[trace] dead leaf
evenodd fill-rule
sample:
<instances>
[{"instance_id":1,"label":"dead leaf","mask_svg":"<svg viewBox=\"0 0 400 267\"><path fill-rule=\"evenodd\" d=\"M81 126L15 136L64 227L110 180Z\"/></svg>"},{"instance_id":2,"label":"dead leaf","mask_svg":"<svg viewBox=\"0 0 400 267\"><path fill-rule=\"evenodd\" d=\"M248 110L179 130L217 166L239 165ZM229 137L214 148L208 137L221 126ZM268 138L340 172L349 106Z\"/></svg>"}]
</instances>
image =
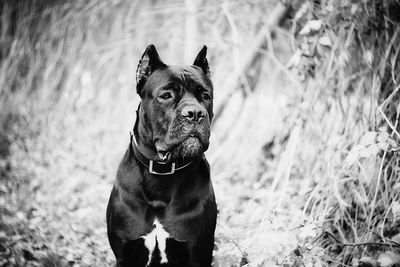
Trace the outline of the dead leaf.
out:
<instances>
[{"instance_id":1,"label":"dead leaf","mask_svg":"<svg viewBox=\"0 0 400 267\"><path fill-rule=\"evenodd\" d=\"M372 132L369 132L365 133L363 137L361 138L360 143L362 145L367 146L373 144L377 143L376 142L375 140L377 136L377 134L378 133L370 131Z\"/></svg>"},{"instance_id":2,"label":"dead leaf","mask_svg":"<svg viewBox=\"0 0 400 267\"><path fill-rule=\"evenodd\" d=\"M320 30L322 26L322 21L320 20L309 20L306 25L303 27L299 33L301 35L308 35L312 33L314 33Z\"/></svg>"},{"instance_id":3,"label":"dead leaf","mask_svg":"<svg viewBox=\"0 0 400 267\"><path fill-rule=\"evenodd\" d=\"M328 37L330 36L325 35L323 36L319 39L319 42L322 46L331 47L332 43L330 38Z\"/></svg>"},{"instance_id":4,"label":"dead leaf","mask_svg":"<svg viewBox=\"0 0 400 267\"><path fill-rule=\"evenodd\" d=\"M289 68L290 70L290 68L298 66L301 60L302 54L301 50L298 49L292 56L289 60L289 62L287 64L287 68Z\"/></svg>"}]
</instances>

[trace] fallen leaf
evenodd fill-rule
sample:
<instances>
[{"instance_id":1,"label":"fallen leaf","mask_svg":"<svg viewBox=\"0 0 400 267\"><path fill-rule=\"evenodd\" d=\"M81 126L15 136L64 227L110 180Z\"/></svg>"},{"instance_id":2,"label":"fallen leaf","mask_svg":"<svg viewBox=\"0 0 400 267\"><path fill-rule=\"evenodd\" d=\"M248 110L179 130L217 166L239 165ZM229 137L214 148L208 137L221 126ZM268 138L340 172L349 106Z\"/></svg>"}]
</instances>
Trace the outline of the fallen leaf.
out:
<instances>
[{"instance_id":1,"label":"fallen leaf","mask_svg":"<svg viewBox=\"0 0 400 267\"><path fill-rule=\"evenodd\" d=\"M301 50L298 49L292 56L289 60L289 62L287 64L287 68L289 68L290 70L290 68L298 66L301 60L302 54Z\"/></svg>"},{"instance_id":2,"label":"fallen leaf","mask_svg":"<svg viewBox=\"0 0 400 267\"><path fill-rule=\"evenodd\" d=\"M306 25L300 30L299 34L302 35L308 35L312 33L316 32L320 30L322 26L322 21L320 20L309 20Z\"/></svg>"},{"instance_id":3,"label":"fallen leaf","mask_svg":"<svg viewBox=\"0 0 400 267\"><path fill-rule=\"evenodd\" d=\"M377 143L376 142L375 140L377 136L377 134L378 133L370 131L372 132L368 132L364 134L360 141L360 144L366 146L373 144Z\"/></svg>"},{"instance_id":4,"label":"fallen leaf","mask_svg":"<svg viewBox=\"0 0 400 267\"><path fill-rule=\"evenodd\" d=\"M323 36L319 39L319 43L324 46L329 47L331 47L332 43L330 38L328 37L330 36L325 35Z\"/></svg>"}]
</instances>

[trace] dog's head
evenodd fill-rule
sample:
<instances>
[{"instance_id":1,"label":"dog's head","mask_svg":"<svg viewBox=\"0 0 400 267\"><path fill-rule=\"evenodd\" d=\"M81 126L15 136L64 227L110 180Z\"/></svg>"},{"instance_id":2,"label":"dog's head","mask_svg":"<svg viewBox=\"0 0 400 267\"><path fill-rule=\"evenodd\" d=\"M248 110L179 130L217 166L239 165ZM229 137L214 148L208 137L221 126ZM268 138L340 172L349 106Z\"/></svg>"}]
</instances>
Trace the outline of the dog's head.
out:
<instances>
[{"instance_id":1,"label":"dog's head","mask_svg":"<svg viewBox=\"0 0 400 267\"><path fill-rule=\"evenodd\" d=\"M153 145L160 159L164 160L168 158L191 158L199 155L209 148L210 124L212 119L213 97L213 87L210 77L209 67L206 57L207 47L203 47L197 56L193 64L189 66L169 66L162 62L153 44L149 45L140 59L136 75L137 83L137 92L141 98L139 115L144 124L143 134L147 135L147 141Z\"/></svg>"}]
</instances>

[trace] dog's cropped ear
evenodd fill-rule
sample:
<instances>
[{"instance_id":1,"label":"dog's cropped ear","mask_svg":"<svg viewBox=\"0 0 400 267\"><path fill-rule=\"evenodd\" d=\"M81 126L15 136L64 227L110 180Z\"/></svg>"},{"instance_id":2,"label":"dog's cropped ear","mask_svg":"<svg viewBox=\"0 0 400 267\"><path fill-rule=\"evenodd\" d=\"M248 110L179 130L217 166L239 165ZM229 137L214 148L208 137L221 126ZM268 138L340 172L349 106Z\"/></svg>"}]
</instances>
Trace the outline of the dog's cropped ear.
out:
<instances>
[{"instance_id":1,"label":"dog's cropped ear","mask_svg":"<svg viewBox=\"0 0 400 267\"><path fill-rule=\"evenodd\" d=\"M207 76L210 76L210 74L208 62L206 57L207 53L207 46L204 45L203 47L198 54L193 64L195 66L196 66L200 67Z\"/></svg>"},{"instance_id":2,"label":"dog's cropped ear","mask_svg":"<svg viewBox=\"0 0 400 267\"><path fill-rule=\"evenodd\" d=\"M165 65L161 60L155 47L153 44L151 44L147 46L147 47L140 60L139 61L136 73L136 80L137 86L136 84L137 93L140 95L143 87L146 82L152 73L158 68L164 67Z\"/></svg>"}]
</instances>

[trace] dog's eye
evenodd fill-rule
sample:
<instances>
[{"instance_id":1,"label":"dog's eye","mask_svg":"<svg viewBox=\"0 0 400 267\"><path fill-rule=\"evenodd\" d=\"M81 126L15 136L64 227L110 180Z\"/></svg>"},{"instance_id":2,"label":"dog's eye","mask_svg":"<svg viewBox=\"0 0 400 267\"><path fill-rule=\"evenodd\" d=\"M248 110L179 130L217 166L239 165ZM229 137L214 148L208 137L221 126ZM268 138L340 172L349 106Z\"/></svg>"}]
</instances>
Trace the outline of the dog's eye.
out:
<instances>
[{"instance_id":1,"label":"dog's eye","mask_svg":"<svg viewBox=\"0 0 400 267\"><path fill-rule=\"evenodd\" d=\"M210 101L211 100L211 96L208 94L203 94L203 99L206 101Z\"/></svg>"},{"instance_id":2,"label":"dog's eye","mask_svg":"<svg viewBox=\"0 0 400 267\"><path fill-rule=\"evenodd\" d=\"M167 100L172 98L173 96L171 92L166 92L162 94L159 96L159 97L164 100Z\"/></svg>"}]
</instances>

